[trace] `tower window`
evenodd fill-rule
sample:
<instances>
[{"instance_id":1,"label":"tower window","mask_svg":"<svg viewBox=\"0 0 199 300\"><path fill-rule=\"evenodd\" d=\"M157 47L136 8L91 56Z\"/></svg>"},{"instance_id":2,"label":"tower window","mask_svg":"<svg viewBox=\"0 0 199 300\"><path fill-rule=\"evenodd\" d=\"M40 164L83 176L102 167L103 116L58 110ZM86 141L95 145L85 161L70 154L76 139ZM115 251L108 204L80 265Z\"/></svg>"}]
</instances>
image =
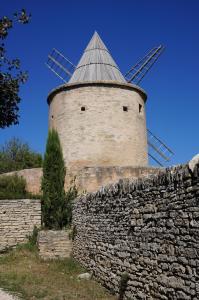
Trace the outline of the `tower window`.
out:
<instances>
[{"instance_id":1,"label":"tower window","mask_svg":"<svg viewBox=\"0 0 199 300\"><path fill-rule=\"evenodd\" d=\"M143 112L142 111L142 106L143 105L139 104L139 113Z\"/></svg>"},{"instance_id":2,"label":"tower window","mask_svg":"<svg viewBox=\"0 0 199 300\"><path fill-rule=\"evenodd\" d=\"M127 106L123 106L123 111L127 112L128 111L128 107Z\"/></svg>"},{"instance_id":3,"label":"tower window","mask_svg":"<svg viewBox=\"0 0 199 300\"><path fill-rule=\"evenodd\" d=\"M52 114L51 118L53 119L54 117Z\"/></svg>"},{"instance_id":4,"label":"tower window","mask_svg":"<svg viewBox=\"0 0 199 300\"><path fill-rule=\"evenodd\" d=\"M85 111L85 106L82 106L81 109L81 111Z\"/></svg>"}]
</instances>

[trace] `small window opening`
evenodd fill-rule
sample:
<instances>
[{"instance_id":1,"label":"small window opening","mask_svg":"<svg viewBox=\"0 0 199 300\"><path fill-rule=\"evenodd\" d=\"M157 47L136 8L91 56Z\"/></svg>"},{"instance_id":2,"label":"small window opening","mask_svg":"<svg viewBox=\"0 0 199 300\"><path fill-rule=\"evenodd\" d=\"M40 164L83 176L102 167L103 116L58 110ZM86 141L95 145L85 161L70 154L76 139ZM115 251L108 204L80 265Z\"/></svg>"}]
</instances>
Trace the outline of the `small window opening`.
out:
<instances>
[{"instance_id":1,"label":"small window opening","mask_svg":"<svg viewBox=\"0 0 199 300\"><path fill-rule=\"evenodd\" d=\"M52 114L51 118L53 119L54 117Z\"/></svg>"},{"instance_id":2,"label":"small window opening","mask_svg":"<svg viewBox=\"0 0 199 300\"><path fill-rule=\"evenodd\" d=\"M143 112L142 111L142 106L143 105L139 104L139 113Z\"/></svg>"},{"instance_id":3,"label":"small window opening","mask_svg":"<svg viewBox=\"0 0 199 300\"><path fill-rule=\"evenodd\" d=\"M123 111L127 112L128 111L128 107L127 106L123 106Z\"/></svg>"},{"instance_id":4,"label":"small window opening","mask_svg":"<svg viewBox=\"0 0 199 300\"><path fill-rule=\"evenodd\" d=\"M81 109L81 111L85 111L85 106L82 106Z\"/></svg>"}]
</instances>

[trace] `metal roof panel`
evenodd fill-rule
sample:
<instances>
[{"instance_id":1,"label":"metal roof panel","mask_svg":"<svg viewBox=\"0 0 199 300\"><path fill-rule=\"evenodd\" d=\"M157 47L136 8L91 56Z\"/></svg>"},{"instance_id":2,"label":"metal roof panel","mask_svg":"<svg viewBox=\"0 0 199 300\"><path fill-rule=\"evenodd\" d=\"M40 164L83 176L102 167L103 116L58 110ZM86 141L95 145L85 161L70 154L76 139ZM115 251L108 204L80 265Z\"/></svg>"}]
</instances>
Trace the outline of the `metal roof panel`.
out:
<instances>
[{"instance_id":1,"label":"metal roof panel","mask_svg":"<svg viewBox=\"0 0 199 300\"><path fill-rule=\"evenodd\" d=\"M101 39L97 32L95 32L84 52L73 74L68 83L77 83L89 81L116 81L121 83L126 83L126 81L112 57L107 48Z\"/></svg>"}]
</instances>

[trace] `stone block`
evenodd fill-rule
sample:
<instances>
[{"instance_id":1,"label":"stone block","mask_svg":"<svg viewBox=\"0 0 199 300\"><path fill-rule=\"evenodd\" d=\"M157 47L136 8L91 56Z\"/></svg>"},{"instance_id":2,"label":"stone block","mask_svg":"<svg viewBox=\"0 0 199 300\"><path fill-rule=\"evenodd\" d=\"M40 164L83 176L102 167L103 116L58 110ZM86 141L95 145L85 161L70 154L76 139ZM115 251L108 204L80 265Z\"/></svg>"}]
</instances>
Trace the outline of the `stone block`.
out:
<instances>
[{"instance_id":1,"label":"stone block","mask_svg":"<svg viewBox=\"0 0 199 300\"><path fill-rule=\"evenodd\" d=\"M51 259L62 259L70 257L72 249L72 241L70 238L70 231L60 230L43 230L39 232L37 242L39 251L39 255L42 259L46 260Z\"/></svg>"}]
</instances>

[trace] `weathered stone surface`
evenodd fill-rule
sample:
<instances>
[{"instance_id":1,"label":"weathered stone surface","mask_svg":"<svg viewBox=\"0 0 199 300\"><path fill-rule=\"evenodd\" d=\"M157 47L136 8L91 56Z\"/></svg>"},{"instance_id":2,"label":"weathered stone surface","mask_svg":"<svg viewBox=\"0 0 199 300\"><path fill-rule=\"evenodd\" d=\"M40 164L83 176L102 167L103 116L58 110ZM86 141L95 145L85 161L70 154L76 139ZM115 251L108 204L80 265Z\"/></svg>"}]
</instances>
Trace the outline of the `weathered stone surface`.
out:
<instances>
[{"instance_id":1,"label":"weathered stone surface","mask_svg":"<svg viewBox=\"0 0 199 300\"><path fill-rule=\"evenodd\" d=\"M79 275L76 277L79 279L87 280L90 280L92 276L91 275L90 273L83 273Z\"/></svg>"},{"instance_id":2,"label":"weathered stone surface","mask_svg":"<svg viewBox=\"0 0 199 300\"><path fill-rule=\"evenodd\" d=\"M59 135L62 147L64 159L68 169L73 169L94 166L104 167L108 166L146 166L148 161L147 148L147 142L145 112L145 98L142 92L131 85L123 85L115 83L102 82L93 84L65 85L60 91L56 90L51 93L49 107L49 129L55 128ZM123 104L128 108L128 112L123 112ZM85 111L81 111L81 106L85 106Z\"/></svg>"},{"instance_id":3,"label":"weathered stone surface","mask_svg":"<svg viewBox=\"0 0 199 300\"><path fill-rule=\"evenodd\" d=\"M199 154L196 155L190 160L188 165L190 170L191 170L193 173L195 168L199 163Z\"/></svg>"},{"instance_id":4,"label":"weathered stone surface","mask_svg":"<svg viewBox=\"0 0 199 300\"><path fill-rule=\"evenodd\" d=\"M66 258L70 257L72 249L72 242L69 237L69 231L62 230L58 231L50 230L44 230L39 232L38 236L37 245L38 243L39 253L40 257L45 260L49 259Z\"/></svg>"},{"instance_id":5,"label":"weathered stone surface","mask_svg":"<svg viewBox=\"0 0 199 300\"><path fill-rule=\"evenodd\" d=\"M76 184L79 191L86 191L90 192L97 191L100 187L104 185L113 183L117 181L122 178L134 178L136 179L144 176L148 177L155 174L158 174L165 169L150 167L137 167L127 166L121 167L117 166L109 167L103 167L92 166L88 167L82 167L71 170L67 167L67 172L65 180L65 190L70 186L72 180L76 177ZM41 180L43 173L41 168L34 168L32 169L27 169L1 174L0 176L7 176L11 175L16 174L23 177L26 181L27 185L27 191L36 194L41 194Z\"/></svg>"},{"instance_id":6,"label":"weathered stone surface","mask_svg":"<svg viewBox=\"0 0 199 300\"><path fill-rule=\"evenodd\" d=\"M19 243L23 243L23 242L27 241L27 236L31 235L33 231L34 226L41 227L41 205L40 200L31 199L18 199L16 200L0 200L0 251L4 251L6 248L10 247L15 246Z\"/></svg>"},{"instance_id":7,"label":"weathered stone surface","mask_svg":"<svg viewBox=\"0 0 199 300\"><path fill-rule=\"evenodd\" d=\"M14 296L9 293L4 291L1 289L0 290L0 299L3 300L20 300L16 295Z\"/></svg>"},{"instance_id":8,"label":"weathered stone surface","mask_svg":"<svg viewBox=\"0 0 199 300\"><path fill-rule=\"evenodd\" d=\"M17 171L10 172L2 174L0 174L0 176L8 176L16 174L16 175L21 176L26 180L26 188L28 192L35 194L40 194L41 192L41 180L43 173L42 168L34 168L30 169L25 169Z\"/></svg>"},{"instance_id":9,"label":"weathered stone surface","mask_svg":"<svg viewBox=\"0 0 199 300\"><path fill-rule=\"evenodd\" d=\"M118 294L121 277L124 272L128 273L129 277L125 294L125 299L199 299L199 230L198 226L199 218L199 165L196 164L192 173L188 165L184 165L166 169L163 173L148 179L128 180L121 180L117 183L102 188L94 193L89 193L78 198L74 204L73 215L73 224L76 234L73 245L73 256L95 276L104 286Z\"/></svg>"}]
</instances>

